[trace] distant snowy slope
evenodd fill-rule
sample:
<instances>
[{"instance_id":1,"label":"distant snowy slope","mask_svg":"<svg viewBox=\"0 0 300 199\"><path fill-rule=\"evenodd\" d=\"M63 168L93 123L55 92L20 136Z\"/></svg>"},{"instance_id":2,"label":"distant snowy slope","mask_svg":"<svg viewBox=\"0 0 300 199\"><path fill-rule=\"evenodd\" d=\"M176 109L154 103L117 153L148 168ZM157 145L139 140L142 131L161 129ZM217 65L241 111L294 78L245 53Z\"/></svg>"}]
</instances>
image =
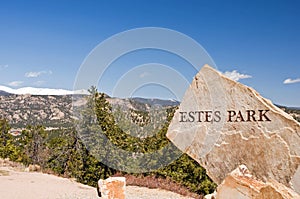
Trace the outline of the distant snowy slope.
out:
<instances>
[{"instance_id":1,"label":"distant snowy slope","mask_svg":"<svg viewBox=\"0 0 300 199\"><path fill-rule=\"evenodd\" d=\"M7 93L16 94L22 94L41 95L62 95L81 94L87 94L89 93L85 90L76 90L76 91L60 89L41 88L28 87L18 88L20 89L15 89L0 85L0 91L3 91Z\"/></svg>"}]
</instances>

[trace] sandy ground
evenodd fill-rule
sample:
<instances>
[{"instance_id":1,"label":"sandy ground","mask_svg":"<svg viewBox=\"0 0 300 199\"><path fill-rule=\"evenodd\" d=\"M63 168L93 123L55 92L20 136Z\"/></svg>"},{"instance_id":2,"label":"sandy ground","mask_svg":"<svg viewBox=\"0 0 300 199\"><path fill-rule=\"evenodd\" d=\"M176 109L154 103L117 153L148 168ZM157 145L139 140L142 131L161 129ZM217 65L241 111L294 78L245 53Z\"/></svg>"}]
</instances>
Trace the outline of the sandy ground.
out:
<instances>
[{"instance_id":1,"label":"sandy ground","mask_svg":"<svg viewBox=\"0 0 300 199\"><path fill-rule=\"evenodd\" d=\"M78 183L69 179L59 177L51 175L35 172L27 172L17 171L16 169L8 167L0 167L0 198L3 199L102 199L97 196L97 192L95 188ZM163 190L157 189L149 189L144 187L126 186L126 193L127 199L190 199L192 198L182 196L175 193Z\"/></svg>"}]
</instances>

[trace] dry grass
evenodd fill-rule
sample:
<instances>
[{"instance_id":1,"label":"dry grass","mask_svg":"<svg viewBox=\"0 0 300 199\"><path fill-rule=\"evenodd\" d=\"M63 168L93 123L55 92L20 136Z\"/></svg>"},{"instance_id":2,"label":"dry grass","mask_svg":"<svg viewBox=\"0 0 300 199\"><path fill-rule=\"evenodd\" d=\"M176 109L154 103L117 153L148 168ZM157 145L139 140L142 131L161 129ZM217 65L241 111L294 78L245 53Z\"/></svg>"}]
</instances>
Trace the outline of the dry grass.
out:
<instances>
[{"instance_id":1,"label":"dry grass","mask_svg":"<svg viewBox=\"0 0 300 199\"><path fill-rule=\"evenodd\" d=\"M0 158L0 167L9 167L13 169L13 170L20 171L24 171L25 167L23 164L15 162L10 161L8 158L4 159Z\"/></svg>"}]
</instances>

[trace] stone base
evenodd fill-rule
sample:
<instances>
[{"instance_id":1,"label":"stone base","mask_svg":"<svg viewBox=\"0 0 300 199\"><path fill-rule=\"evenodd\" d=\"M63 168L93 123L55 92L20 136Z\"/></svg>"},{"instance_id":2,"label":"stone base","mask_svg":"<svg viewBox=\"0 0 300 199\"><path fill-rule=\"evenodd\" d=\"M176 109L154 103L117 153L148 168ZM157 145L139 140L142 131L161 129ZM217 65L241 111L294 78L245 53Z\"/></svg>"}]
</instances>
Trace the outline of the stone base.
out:
<instances>
[{"instance_id":1,"label":"stone base","mask_svg":"<svg viewBox=\"0 0 300 199\"><path fill-rule=\"evenodd\" d=\"M99 192L102 198L105 199L125 199L125 191L126 181L125 177L110 177L104 180L100 179L98 182L98 186Z\"/></svg>"}]
</instances>

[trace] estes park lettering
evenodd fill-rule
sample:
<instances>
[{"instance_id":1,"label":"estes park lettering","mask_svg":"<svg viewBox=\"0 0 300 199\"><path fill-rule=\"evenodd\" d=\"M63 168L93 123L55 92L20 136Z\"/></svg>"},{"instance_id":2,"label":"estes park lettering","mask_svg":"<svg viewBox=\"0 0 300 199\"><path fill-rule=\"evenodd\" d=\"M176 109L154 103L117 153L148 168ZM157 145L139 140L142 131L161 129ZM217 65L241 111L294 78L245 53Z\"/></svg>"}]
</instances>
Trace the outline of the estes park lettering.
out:
<instances>
[{"instance_id":1,"label":"estes park lettering","mask_svg":"<svg viewBox=\"0 0 300 199\"><path fill-rule=\"evenodd\" d=\"M267 115L269 111L270 110L243 110L245 111L237 110L227 110L226 117L226 122L266 122L271 121L270 117ZM183 111L179 112L179 122L220 122L222 118L221 115L221 111L203 110L201 111Z\"/></svg>"}]
</instances>

